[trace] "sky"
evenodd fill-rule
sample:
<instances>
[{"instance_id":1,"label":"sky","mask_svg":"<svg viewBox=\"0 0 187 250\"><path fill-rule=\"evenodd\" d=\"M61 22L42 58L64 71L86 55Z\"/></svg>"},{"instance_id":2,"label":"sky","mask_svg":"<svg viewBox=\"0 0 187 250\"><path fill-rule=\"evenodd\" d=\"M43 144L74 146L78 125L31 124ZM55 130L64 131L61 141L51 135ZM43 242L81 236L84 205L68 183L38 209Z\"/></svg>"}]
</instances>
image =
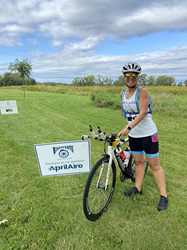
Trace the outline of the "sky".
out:
<instances>
[{"instance_id":1,"label":"sky","mask_svg":"<svg viewBox=\"0 0 187 250\"><path fill-rule=\"evenodd\" d=\"M187 79L187 0L180 1L178 0L108 0L0 0L0 76L8 71L9 64L17 58L21 61L26 58L31 62L33 71L32 76L37 82L58 82L70 84L75 77L80 77L90 75L100 75L109 77L115 81L122 73L122 66L129 62L136 62L140 64L142 68L142 74L153 75L157 77L160 75L174 76L177 82L184 81Z\"/></svg>"}]
</instances>

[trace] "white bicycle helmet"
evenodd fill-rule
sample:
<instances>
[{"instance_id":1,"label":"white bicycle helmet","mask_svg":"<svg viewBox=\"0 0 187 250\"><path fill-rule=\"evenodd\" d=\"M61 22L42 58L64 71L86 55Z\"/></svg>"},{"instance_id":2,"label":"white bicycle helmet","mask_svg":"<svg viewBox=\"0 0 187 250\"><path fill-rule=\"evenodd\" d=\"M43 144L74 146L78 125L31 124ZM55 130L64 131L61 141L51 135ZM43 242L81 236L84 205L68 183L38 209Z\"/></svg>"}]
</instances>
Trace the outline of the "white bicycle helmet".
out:
<instances>
[{"instance_id":1,"label":"white bicycle helmet","mask_svg":"<svg viewBox=\"0 0 187 250\"><path fill-rule=\"evenodd\" d=\"M129 63L123 66L122 73L125 74L128 72L133 72L139 74L141 73L141 66L135 62L129 62Z\"/></svg>"}]
</instances>

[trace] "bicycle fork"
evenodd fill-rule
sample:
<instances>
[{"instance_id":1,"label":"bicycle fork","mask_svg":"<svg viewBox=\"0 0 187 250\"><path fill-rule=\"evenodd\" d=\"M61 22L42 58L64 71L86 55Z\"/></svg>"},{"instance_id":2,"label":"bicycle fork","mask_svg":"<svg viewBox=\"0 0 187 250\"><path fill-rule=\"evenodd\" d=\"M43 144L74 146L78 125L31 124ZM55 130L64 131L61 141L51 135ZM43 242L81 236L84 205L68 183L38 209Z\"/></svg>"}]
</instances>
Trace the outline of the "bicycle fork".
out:
<instances>
[{"instance_id":1,"label":"bicycle fork","mask_svg":"<svg viewBox=\"0 0 187 250\"><path fill-rule=\"evenodd\" d=\"M118 165L116 157L113 151L113 147L112 146L108 146L108 150L107 154L109 157L109 161L107 173L105 184L105 186L101 186L100 183L101 178L105 167L105 162L102 163L102 165L99 176L97 184L97 188L101 188L104 189L105 192L108 188L110 173L112 165L112 159L113 161L113 158Z\"/></svg>"}]
</instances>

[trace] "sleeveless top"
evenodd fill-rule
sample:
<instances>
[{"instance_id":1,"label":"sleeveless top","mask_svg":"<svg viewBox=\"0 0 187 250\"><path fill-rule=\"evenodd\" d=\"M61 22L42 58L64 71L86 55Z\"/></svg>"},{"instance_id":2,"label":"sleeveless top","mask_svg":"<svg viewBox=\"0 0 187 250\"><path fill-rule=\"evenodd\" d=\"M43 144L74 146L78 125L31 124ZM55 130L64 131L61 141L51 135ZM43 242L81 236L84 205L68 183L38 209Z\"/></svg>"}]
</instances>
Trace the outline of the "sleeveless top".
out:
<instances>
[{"instance_id":1,"label":"sleeveless top","mask_svg":"<svg viewBox=\"0 0 187 250\"><path fill-rule=\"evenodd\" d=\"M157 129L155 123L153 122L151 114L147 113L147 115L133 128L131 130L129 134L129 136L133 137L134 138L138 138L150 136L156 133L157 133ZM129 125L134 119L135 119L138 114L136 113L138 112L135 99L136 90L132 96L128 99L126 99L126 92L122 101L123 107L123 108L127 113L126 117ZM148 110L149 112L149 107Z\"/></svg>"}]
</instances>

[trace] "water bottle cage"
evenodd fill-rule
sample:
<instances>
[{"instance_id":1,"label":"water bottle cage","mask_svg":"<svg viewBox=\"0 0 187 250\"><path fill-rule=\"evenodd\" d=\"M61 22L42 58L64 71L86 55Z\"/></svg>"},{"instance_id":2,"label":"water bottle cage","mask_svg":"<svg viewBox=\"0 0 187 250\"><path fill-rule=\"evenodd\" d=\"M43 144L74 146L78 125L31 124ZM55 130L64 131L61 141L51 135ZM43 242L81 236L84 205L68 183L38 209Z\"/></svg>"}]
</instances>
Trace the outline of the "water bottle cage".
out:
<instances>
[{"instance_id":1,"label":"water bottle cage","mask_svg":"<svg viewBox=\"0 0 187 250\"><path fill-rule=\"evenodd\" d=\"M122 171L125 171L124 161L123 161L122 157L118 154L117 153L118 163L119 161L119 166Z\"/></svg>"}]
</instances>

